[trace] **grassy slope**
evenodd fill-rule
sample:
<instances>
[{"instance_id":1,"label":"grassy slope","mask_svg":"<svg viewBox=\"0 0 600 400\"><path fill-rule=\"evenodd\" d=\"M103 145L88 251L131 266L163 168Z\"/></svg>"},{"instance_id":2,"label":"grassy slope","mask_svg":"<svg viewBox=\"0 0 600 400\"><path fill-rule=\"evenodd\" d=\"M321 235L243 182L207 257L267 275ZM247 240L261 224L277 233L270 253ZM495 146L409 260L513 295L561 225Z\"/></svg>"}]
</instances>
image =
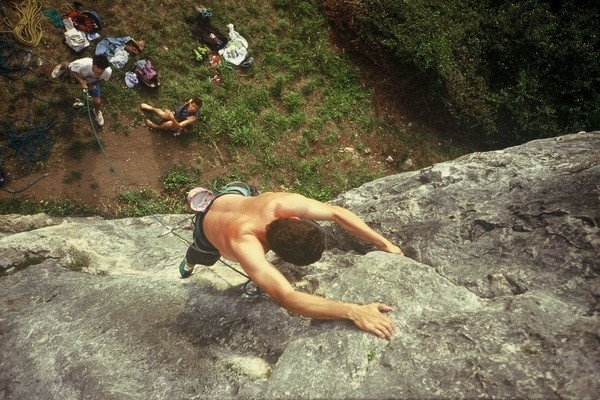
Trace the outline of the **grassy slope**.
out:
<instances>
[{"instance_id":1,"label":"grassy slope","mask_svg":"<svg viewBox=\"0 0 600 400\"><path fill-rule=\"evenodd\" d=\"M313 1L222 1L215 5L203 3L213 10L213 23L226 35L228 23L233 23L237 31L249 41L251 55L257 60L252 68L243 69L223 63L216 71L208 63L194 60L192 51L200 44L191 35L188 20L194 16L192 4L175 1L149 2L117 0L94 2L93 6L105 20L104 36L131 36L145 39L147 43L144 55L152 60L160 74L163 85L151 101L156 104L178 105L184 97L200 96L204 101L201 120L183 141L201 141L206 150L196 156L196 165L175 166L165 180L171 185L169 192L150 196L178 195L196 182L199 175L201 185L212 186L232 180L249 180L265 190L292 190L322 200L330 199L339 193L368 181L403 169L418 168L459 155L466 150L439 144L439 138L425 128L378 118L372 102L373 94L361 79L361 73L340 50L330 44L327 26ZM105 104L105 114L113 121L122 121L113 125L115 132L127 135L130 127L141 124L143 119L137 109L139 102L149 100L146 93L127 89L123 84L124 70L114 69L114 77L104 87L112 94ZM22 104L23 92L34 92L40 101L23 108L35 108L35 116L54 115L62 109L68 110L71 100L38 90L45 85L44 78L26 77L24 82L17 82L4 94L13 98L2 107L8 113L7 104ZM59 115L57 144L54 152L89 146L85 143L74 143L65 132L75 129L71 116ZM55 60L70 55L60 47L33 50ZM137 213L135 203L147 199L127 193L120 200L131 205L130 212ZM59 41L62 33L45 21L45 27L52 39ZM64 3L46 1L43 8L64 9ZM223 82L216 86L208 79L217 73ZM72 212L72 207L54 207L54 213ZM386 154L395 154L395 163L391 165L384 162ZM0 210L13 211L14 201L10 206L0 201ZM172 210L174 201L163 201L164 211ZM414 164L408 168L402 163L410 158ZM354 153L339 150L348 147L356 149ZM221 171L218 175L210 174L215 169Z\"/></svg>"}]
</instances>

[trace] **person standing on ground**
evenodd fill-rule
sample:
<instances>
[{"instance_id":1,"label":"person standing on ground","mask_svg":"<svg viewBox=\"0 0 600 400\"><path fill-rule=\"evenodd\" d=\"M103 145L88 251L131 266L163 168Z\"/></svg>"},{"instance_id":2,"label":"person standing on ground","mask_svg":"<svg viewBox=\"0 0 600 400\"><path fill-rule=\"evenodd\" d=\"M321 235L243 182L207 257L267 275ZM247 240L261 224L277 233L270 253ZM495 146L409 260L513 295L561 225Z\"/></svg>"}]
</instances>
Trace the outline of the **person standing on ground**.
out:
<instances>
[{"instance_id":1,"label":"person standing on ground","mask_svg":"<svg viewBox=\"0 0 600 400\"><path fill-rule=\"evenodd\" d=\"M91 97L94 109L96 123L100 126L104 126L104 119L101 110L101 94L99 82L110 80L112 72L108 59L105 55L101 54L93 56L93 58L86 57L70 62L64 61L53 69L51 76L55 79L59 78L64 72L68 70L72 78L75 79L85 93Z\"/></svg>"},{"instance_id":2,"label":"person standing on ground","mask_svg":"<svg viewBox=\"0 0 600 400\"><path fill-rule=\"evenodd\" d=\"M192 98L182 105L173 110L163 109L157 108L145 103L140 103L140 107L142 110L151 111L163 120L159 124L153 123L150 119L146 119L145 123L150 128L166 130L174 132L174 136L178 136L182 133L188 133L188 127L197 121L199 115L199 111L203 104L201 99L197 98Z\"/></svg>"},{"instance_id":3,"label":"person standing on ground","mask_svg":"<svg viewBox=\"0 0 600 400\"><path fill-rule=\"evenodd\" d=\"M239 181L226 186L214 197L203 211L197 213L194 218L194 239L179 267L182 278L189 278L196 264L208 266L214 265L221 257L239 263L250 279L280 305L293 313L316 319L346 319L351 321L360 329L389 340L395 331L394 323L384 314L392 310L390 306L378 302L362 305L338 301L296 291L280 271L266 259L266 253L271 250L284 261L297 265L307 265L319 260L325 248L325 233L316 221L333 221L349 233L376 246L379 250L403 256L401 249L373 230L355 214L344 208L324 203L296 194L281 192L271 192L260 194L251 186Z\"/></svg>"}]
</instances>

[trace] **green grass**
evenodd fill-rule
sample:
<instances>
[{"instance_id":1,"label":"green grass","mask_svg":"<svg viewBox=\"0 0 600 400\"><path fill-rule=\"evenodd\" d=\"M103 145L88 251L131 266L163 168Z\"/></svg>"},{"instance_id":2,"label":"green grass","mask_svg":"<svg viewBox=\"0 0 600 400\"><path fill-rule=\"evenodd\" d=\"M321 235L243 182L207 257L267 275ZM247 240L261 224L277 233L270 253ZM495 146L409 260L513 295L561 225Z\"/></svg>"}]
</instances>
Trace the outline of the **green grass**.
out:
<instances>
[{"instance_id":1,"label":"green grass","mask_svg":"<svg viewBox=\"0 0 600 400\"><path fill-rule=\"evenodd\" d=\"M117 196L117 207L113 212L116 217L140 217L153 214L170 213L184 213L189 212L189 207L185 204L181 198L177 199L172 197L163 195L147 189L137 190L122 193Z\"/></svg>"},{"instance_id":2,"label":"green grass","mask_svg":"<svg viewBox=\"0 0 600 400\"><path fill-rule=\"evenodd\" d=\"M127 89L123 81L127 69L113 68L113 78L102 86L105 113L110 118L113 134L130 136L131 128L142 124L145 117L139 111L139 102L148 102L163 107L173 108L192 96L200 96L204 103L199 120L186 137L177 139L184 145L193 141L205 146L194 165L175 166L167 174L161 191L130 190L117 196L113 213L121 217L166 212L187 212L181 195L195 185L218 186L232 180L250 180L264 191L285 187L313 198L326 201L351 188L388 173L384 163L368 160L366 149L369 137L388 145L389 137L379 137L383 125L389 135L395 135L407 153L415 146L429 154L429 160L439 161L450 158L441 151L426 150L436 138L430 134L420 141L412 138L423 133L407 132L404 126L390 125L378 117L371 101L373 91L361 82L361 72L344 53L329 43L330 31L315 1L278 0L261 3L225 1L213 5L212 23L227 35L226 24L233 22L237 31L248 40L255 64L247 70L222 61L220 68L210 68L208 60L196 61L193 51L200 43L191 36L188 21L194 14L191 6L172 0L155 3L99 0L93 5L107 21L102 35L143 37L147 44L143 56L150 59L159 73L162 85L157 92ZM70 107L72 99L60 92L49 92L36 108L38 114L55 114L58 119L58 136L66 155L80 159L86 151L99 149L80 135L69 136L76 125L76 115ZM42 203L37 209L49 206L56 215L73 207L66 203ZM361 157L347 160L338 150L348 146L355 147ZM0 213L15 209L15 204L0 198ZM216 167L224 169L218 176L207 179L202 176ZM45 81L35 79L27 84L28 91L42 86ZM77 181L77 170L65 174L65 181ZM216 74L221 77L221 84L212 84L208 78ZM24 202L21 211L26 213L36 207ZM52 0L49 5L58 8L64 4ZM61 40L58 31L54 40Z\"/></svg>"},{"instance_id":3,"label":"green grass","mask_svg":"<svg viewBox=\"0 0 600 400\"><path fill-rule=\"evenodd\" d=\"M65 266L68 269L74 271L81 271L89 267L91 259L89 255L86 253L73 247L72 247L67 251L68 255L68 260Z\"/></svg>"},{"instance_id":4,"label":"green grass","mask_svg":"<svg viewBox=\"0 0 600 400\"><path fill-rule=\"evenodd\" d=\"M69 199L61 199L63 200L52 199L41 201L34 201L23 199L14 196L0 199L0 209L3 214L20 214L29 215L44 212L51 216L60 217L72 216L77 217L83 217L97 215L103 215L100 211L85 204L79 202L75 202Z\"/></svg>"},{"instance_id":5,"label":"green grass","mask_svg":"<svg viewBox=\"0 0 600 400\"><path fill-rule=\"evenodd\" d=\"M197 186L198 186L198 181L192 172L188 172L188 168L184 165L174 165L164 179L163 184L163 189L164 193L172 197L185 198L188 191Z\"/></svg>"}]
</instances>

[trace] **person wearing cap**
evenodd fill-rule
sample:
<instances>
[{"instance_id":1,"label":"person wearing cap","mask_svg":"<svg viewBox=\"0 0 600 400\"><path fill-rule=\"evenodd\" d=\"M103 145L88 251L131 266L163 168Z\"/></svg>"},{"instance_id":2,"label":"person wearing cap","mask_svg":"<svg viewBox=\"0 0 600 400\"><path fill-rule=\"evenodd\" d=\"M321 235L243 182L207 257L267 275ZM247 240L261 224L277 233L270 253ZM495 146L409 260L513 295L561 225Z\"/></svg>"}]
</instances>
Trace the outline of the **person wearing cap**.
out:
<instances>
[{"instance_id":1,"label":"person wearing cap","mask_svg":"<svg viewBox=\"0 0 600 400\"><path fill-rule=\"evenodd\" d=\"M182 105L173 110L157 108L146 103L140 103L140 110L151 111L162 120L158 123L155 123L149 119L146 119L145 123L149 128L158 129L174 132L174 136L178 136L182 133L187 133L189 128L188 127L197 121L199 115L199 111L203 104L202 100L196 97L188 100Z\"/></svg>"},{"instance_id":2,"label":"person wearing cap","mask_svg":"<svg viewBox=\"0 0 600 400\"><path fill-rule=\"evenodd\" d=\"M389 340L395 331L395 326L385 313L391 311L391 307L380 302L363 305L341 302L297 291L291 285L281 272L267 260L266 253L271 250L282 260L299 266L311 264L320 259L325 247L325 233L316 221L333 221L353 235L374 245L380 250L403 256L401 249L373 230L354 213L341 207L324 203L296 194L281 192L271 192L260 194L254 190L227 190L224 196L222 191L204 201L206 195L198 202L188 198L191 205L203 204L202 211L196 214L194 224L194 240L179 268L181 276L185 278L191 276L195 264L213 265L222 257L240 264L247 275L258 287L290 312L315 319L346 319L352 321L358 328Z\"/></svg>"},{"instance_id":3,"label":"person wearing cap","mask_svg":"<svg viewBox=\"0 0 600 400\"><path fill-rule=\"evenodd\" d=\"M64 72L68 70L71 76L81 87L84 92L91 97L96 121L99 126L104 126L104 119L101 110L101 99L100 82L109 80L112 74L112 70L109 62L106 56L102 54L100 55L94 55L93 58L86 57L70 62L64 61L56 66L51 73L51 77L55 79L59 78Z\"/></svg>"}]
</instances>

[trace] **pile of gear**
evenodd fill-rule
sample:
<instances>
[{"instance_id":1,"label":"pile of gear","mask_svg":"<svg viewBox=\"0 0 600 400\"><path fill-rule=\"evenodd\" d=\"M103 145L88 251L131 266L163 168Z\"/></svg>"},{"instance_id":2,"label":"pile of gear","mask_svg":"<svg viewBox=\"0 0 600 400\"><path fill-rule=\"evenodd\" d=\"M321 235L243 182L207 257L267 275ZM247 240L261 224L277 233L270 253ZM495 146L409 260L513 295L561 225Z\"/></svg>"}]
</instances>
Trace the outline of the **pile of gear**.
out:
<instances>
[{"instance_id":1,"label":"pile of gear","mask_svg":"<svg viewBox=\"0 0 600 400\"><path fill-rule=\"evenodd\" d=\"M75 54L80 55L95 41L101 38L100 31L103 26L102 19L97 11L83 8L82 3L74 2L71 11L61 16L55 11L50 10L43 13L52 19L57 27L64 27L65 44L72 49ZM117 68L123 68L132 56L140 56L144 49L146 44L144 40L136 40L129 36L122 37L104 37L97 43L94 53L97 55L104 54L112 65ZM137 59L124 79L128 87L133 88L140 84L148 88L155 89L160 87L159 75L149 59Z\"/></svg>"},{"instance_id":2,"label":"pile of gear","mask_svg":"<svg viewBox=\"0 0 600 400\"><path fill-rule=\"evenodd\" d=\"M211 19L213 12L204 6L194 6L196 13L196 17L193 23L191 30L193 34L203 45L194 50L194 55L197 61L202 61L208 58L210 67L215 69L221 65L221 57L227 62L240 67L247 68L251 67L254 62L254 58L249 56L248 41L236 31L233 24L228 24L228 37L221 33L219 29L213 25ZM216 73L210 80L216 83L221 82L219 77Z\"/></svg>"}]
</instances>

